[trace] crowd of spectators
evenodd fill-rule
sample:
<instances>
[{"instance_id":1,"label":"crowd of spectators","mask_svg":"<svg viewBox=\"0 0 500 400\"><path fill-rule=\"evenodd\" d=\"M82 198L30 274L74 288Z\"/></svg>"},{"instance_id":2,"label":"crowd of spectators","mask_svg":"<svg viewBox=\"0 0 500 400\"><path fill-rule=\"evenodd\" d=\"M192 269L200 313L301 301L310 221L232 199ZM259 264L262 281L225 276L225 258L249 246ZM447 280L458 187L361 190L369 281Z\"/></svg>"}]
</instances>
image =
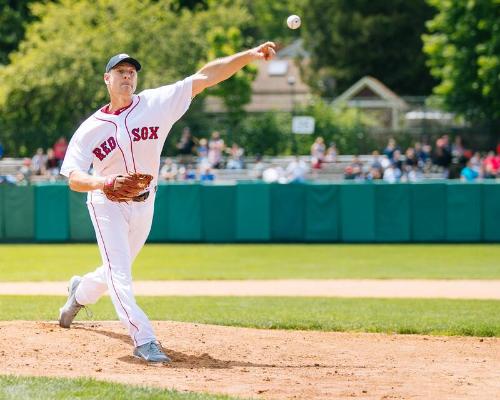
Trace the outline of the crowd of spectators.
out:
<instances>
[{"instance_id":1,"label":"crowd of spectators","mask_svg":"<svg viewBox=\"0 0 500 400\"><path fill-rule=\"evenodd\" d=\"M481 179L493 179L500 178L500 143L495 151L490 151L486 154L471 150L464 147L461 137L457 135L451 144L448 135L443 135L436 140L434 146L426 143L415 142L413 146L407 148L403 151L394 138L390 138L386 146L382 151L374 150L370 157L361 160L359 156L354 156L349 164L344 168L344 180L362 181L381 180L391 183L398 182L417 182L429 177L441 179L458 179L469 182ZM337 156L336 148L332 144L329 149L336 156L328 158L321 138L317 138L311 149L311 168L321 169L324 162L329 162ZM323 159L321 153L325 153Z\"/></svg>"},{"instance_id":2,"label":"crowd of spectators","mask_svg":"<svg viewBox=\"0 0 500 400\"><path fill-rule=\"evenodd\" d=\"M218 131L213 131L208 139L204 138L196 139L192 134L189 128L185 128L176 147L178 154L178 158L166 157L160 169L159 176L161 180L170 181L214 181L221 170L232 171L243 171L242 177L247 179L262 180L266 182L277 182L284 183L305 181L307 173L310 169L307 163L296 156L285 168L273 163L265 164L261 155L256 155L252 160L252 166L248 168L245 161L245 150L235 142L227 146Z\"/></svg>"},{"instance_id":3,"label":"crowd of spectators","mask_svg":"<svg viewBox=\"0 0 500 400\"><path fill-rule=\"evenodd\" d=\"M178 153L177 162L171 157L165 158L159 174L160 179L168 181L211 181L215 180L215 176L214 170L228 169L229 170L245 170L244 149L234 142L229 148L225 143L218 131L212 132L209 139L203 138L198 139L193 136L190 129L187 127L182 130L181 137L176 147Z\"/></svg>"},{"instance_id":4,"label":"crowd of spectators","mask_svg":"<svg viewBox=\"0 0 500 400\"><path fill-rule=\"evenodd\" d=\"M177 156L165 158L159 172L159 179L166 181L214 181L221 170L232 171L245 171L238 176L243 178L283 183L296 182L304 182L308 173L314 174L333 165L339 164L345 180L363 181L382 180L390 183L399 182L417 182L427 178L458 179L469 182L485 179L493 179L500 178L500 142L496 149L482 154L465 147L460 136L456 136L451 142L448 135L441 136L433 144L416 142L410 147L403 150L394 138L390 138L383 149L373 151L370 156L353 156L347 167L339 163L339 153L334 142L327 145L322 137L316 137L310 149L309 161L305 162L305 157L293 157L286 166L281 162L273 162L265 163L261 155L257 155L251 159L250 166L246 165L244 149L236 143L227 146L218 131L212 132L209 138L195 138L187 126L182 132L181 137L176 146ZM66 137L60 137L51 148L45 150L39 147L32 158L25 158L15 175L0 176L0 182L26 184L36 179L43 180L58 180L60 168L68 145ZM0 143L0 160L3 155L3 147Z\"/></svg>"},{"instance_id":5,"label":"crowd of spectators","mask_svg":"<svg viewBox=\"0 0 500 400\"><path fill-rule=\"evenodd\" d=\"M0 177L0 181L7 183L22 185L30 184L34 179L53 181L59 178L59 173L68 145L67 139L65 137L61 136L54 144L52 148L48 148L45 152L43 148L38 148L32 158L24 158L21 165L18 169L15 175L7 175Z\"/></svg>"}]
</instances>

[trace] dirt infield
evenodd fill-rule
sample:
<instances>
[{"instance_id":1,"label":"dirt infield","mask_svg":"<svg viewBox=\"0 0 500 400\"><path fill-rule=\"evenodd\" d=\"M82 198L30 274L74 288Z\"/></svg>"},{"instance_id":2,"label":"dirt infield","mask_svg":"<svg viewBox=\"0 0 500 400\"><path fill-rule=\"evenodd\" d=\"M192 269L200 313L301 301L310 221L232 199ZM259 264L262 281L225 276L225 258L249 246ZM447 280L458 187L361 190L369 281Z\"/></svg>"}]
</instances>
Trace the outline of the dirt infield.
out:
<instances>
[{"instance_id":1,"label":"dirt infield","mask_svg":"<svg viewBox=\"0 0 500 400\"><path fill-rule=\"evenodd\" d=\"M76 323L71 330L60 329L56 322L34 322L10 321L0 323L0 374L78 377L93 377L99 379L134 384L172 388L182 391L201 391L267 399L343 399L348 398L371 399L410 399L423 398L456 399L493 399L500 393L500 338L441 337L409 335L363 334L249 329L174 322L155 322L154 327L167 352L173 359L172 365L157 367L145 365L131 356L131 341L119 322Z\"/></svg>"},{"instance_id":2,"label":"dirt infield","mask_svg":"<svg viewBox=\"0 0 500 400\"><path fill-rule=\"evenodd\" d=\"M338 279L334 280L223 280L201 281L134 281L134 293L139 296L303 296L333 297L412 298L449 298L472 299L493 299L500 300L500 280L371 280L367 279L357 280ZM67 295L67 282L0 282L0 295Z\"/></svg>"}]
</instances>

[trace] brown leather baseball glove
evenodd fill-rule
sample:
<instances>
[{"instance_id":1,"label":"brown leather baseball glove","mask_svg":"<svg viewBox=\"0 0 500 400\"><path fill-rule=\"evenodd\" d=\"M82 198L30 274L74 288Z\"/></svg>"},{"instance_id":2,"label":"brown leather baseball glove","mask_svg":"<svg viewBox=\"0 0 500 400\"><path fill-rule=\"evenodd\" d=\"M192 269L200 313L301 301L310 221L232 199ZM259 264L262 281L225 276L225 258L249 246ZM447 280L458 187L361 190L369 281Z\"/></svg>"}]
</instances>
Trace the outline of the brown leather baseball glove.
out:
<instances>
[{"instance_id":1,"label":"brown leather baseball glove","mask_svg":"<svg viewBox=\"0 0 500 400\"><path fill-rule=\"evenodd\" d=\"M112 201L121 202L133 201L138 196L146 190L153 178L153 176L148 174L134 173L126 175L108 175L104 184L103 191L107 198Z\"/></svg>"}]
</instances>

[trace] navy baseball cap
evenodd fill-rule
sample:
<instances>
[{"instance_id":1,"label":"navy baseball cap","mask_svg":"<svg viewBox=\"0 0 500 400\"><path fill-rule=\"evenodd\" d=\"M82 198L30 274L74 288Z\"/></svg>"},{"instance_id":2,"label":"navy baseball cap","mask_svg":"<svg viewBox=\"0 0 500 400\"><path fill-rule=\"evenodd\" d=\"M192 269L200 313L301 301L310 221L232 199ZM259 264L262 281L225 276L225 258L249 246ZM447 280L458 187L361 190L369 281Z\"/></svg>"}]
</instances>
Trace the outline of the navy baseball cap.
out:
<instances>
[{"instance_id":1,"label":"navy baseball cap","mask_svg":"<svg viewBox=\"0 0 500 400\"><path fill-rule=\"evenodd\" d=\"M120 63L125 62L132 64L136 69L136 71L140 71L141 67L141 65L137 60L132 57L131 57L127 54L123 53L114 56L109 60L106 66L106 72L108 72Z\"/></svg>"}]
</instances>

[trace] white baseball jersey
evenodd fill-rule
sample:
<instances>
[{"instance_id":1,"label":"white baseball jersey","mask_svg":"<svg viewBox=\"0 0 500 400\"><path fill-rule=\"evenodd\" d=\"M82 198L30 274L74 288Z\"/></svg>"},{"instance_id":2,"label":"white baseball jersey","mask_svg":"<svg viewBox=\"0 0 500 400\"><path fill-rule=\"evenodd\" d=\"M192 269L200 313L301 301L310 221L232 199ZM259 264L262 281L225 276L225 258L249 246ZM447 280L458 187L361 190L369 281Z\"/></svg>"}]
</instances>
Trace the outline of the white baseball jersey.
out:
<instances>
[{"instance_id":1,"label":"white baseball jersey","mask_svg":"<svg viewBox=\"0 0 500 400\"><path fill-rule=\"evenodd\" d=\"M75 170L87 172L92 164L95 176L105 176L111 174L124 174L134 172L150 174L154 177L153 182L157 182L162 148L172 126L187 110L191 102L192 90L192 79L189 77L174 84L144 91L137 95L133 96L132 104L117 115L105 113L101 108L82 123L70 141L61 170L61 174L68 177L71 172Z\"/></svg>"},{"instance_id":2,"label":"white baseball jersey","mask_svg":"<svg viewBox=\"0 0 500 400\"><path fill-rule=\"evenodd\" d=\"M173 124L184 114L190 105L192 93L192 79L190 77L171 85L144 91L134 97L131 105L113 114L105 113L103 109L97 111L80 126L71 139L60 173L68 177L75 170L87 172L92 164L95 175L123 174L135 172L150 174L154 177L153 184L157 182L161 153L164 143ZM75 293L76 301L82 305L93 304L108 290L119 318L128 330L136 347L156 339L153 329L146 315L137 304L133 294L131 269L133 261L146 241L152 222L155 196L153 190L146 201L121 203L108 200L101 190L89 192L87 204L99 247L103 264L94 271L84 275Z\"/></svg>"}]
</instances>

